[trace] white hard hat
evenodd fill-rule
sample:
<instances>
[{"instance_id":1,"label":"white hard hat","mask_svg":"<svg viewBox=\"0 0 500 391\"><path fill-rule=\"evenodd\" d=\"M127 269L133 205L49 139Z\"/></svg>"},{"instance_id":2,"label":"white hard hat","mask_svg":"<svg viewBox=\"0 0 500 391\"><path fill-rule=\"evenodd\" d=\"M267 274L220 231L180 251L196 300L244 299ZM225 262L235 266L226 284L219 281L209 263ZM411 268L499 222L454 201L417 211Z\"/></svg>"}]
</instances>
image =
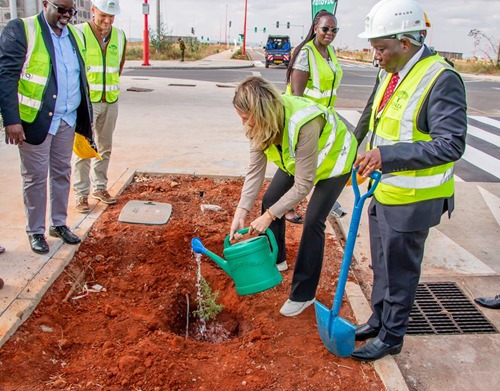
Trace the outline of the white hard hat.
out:
<instances>
[{"instance_id":1,"label":"white hard hat","mask_svg":"<svg viewBox=\"0 0 500 391\"><path fill-rule=\"evenodd\" d=\"M120 9L119 0L92 0L92 2L95 8L104 13L110 15L117 15L120 13Z\"/></svg>"},{"instance_id":2,"label":"white hard hat","mask_svg":"<svg viewBox=\"0 0 500 391\"><path fill-rule=\"evenodd\" d=\"M425 14L423 10L415 0L382 0L373 6L371 10L365 18L365 31L361 33L357 37L370 39L375 38L387 37L399 34L406 33L418 32L427 30Z\"/></svg>"}]
</instances>

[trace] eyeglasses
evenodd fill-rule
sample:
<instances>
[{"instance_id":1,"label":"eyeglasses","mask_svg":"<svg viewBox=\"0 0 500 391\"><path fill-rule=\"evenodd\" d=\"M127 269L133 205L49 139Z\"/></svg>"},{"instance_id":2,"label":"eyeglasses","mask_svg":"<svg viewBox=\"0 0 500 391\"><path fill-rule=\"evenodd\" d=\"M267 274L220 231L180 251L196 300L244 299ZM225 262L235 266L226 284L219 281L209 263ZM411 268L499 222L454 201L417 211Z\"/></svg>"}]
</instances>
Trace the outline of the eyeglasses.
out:
<instances>
[{"instance_id":1,"label":"eyeglasses","mask_svg":"<svg viewBox=\"0 0 500 391\"><path fill-rule=\"evenodd\" d=\"M339 29L338 27L334 27L330 28L326 26L322 26L324 27L321 27L321 29L325 35L328 31L332 31L331 32L336 34L337 32L338 34Z\"/></svg>"},{"instance_id":2,"label":"eyeglasses","mask_svg":"<svg viewBox=\"0 0 500 391\"><path fill-rule=\"evenodd\" d=\"M46 2L58 10L56 11L60 14L63 15L67 13L71 16L72 16L76 15L78 11L76 9L72 8L66 9L68 8L61 7L49 1Z\"/></svg>"}]
</instances>

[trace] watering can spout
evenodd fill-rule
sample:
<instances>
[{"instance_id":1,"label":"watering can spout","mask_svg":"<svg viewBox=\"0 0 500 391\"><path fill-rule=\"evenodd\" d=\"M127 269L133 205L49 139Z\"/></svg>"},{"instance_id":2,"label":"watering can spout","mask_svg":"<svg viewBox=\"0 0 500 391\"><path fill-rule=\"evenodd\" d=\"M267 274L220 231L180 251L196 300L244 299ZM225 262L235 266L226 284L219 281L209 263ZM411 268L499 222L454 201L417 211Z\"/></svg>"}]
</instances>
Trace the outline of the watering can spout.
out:
<instances>
[{"instance_id":1,"label":"watering can spout","mask_svg":"<svg viewBox=\"0 0 500 391\"><path fill-rule=\"evenodd\" d=\"M209 250L204 247L200 239L196 237L192 239L191 244L192 250L196 253L205 255L209 257L219 265L224 271L225 272L229 274L229 269L228 264L225 260Z\"/></svg>"}]
</instances>

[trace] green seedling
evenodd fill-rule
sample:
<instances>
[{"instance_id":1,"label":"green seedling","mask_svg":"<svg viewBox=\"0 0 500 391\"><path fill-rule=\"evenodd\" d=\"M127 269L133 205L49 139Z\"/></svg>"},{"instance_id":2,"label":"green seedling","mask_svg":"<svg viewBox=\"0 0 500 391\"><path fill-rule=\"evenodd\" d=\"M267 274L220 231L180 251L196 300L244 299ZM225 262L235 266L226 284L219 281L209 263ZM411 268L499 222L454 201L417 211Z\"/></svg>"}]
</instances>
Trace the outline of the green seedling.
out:
<instances>
[{"instance_id":1,"label":"green seedling","mask_svg":"<svg viewBox=\"0 0 500 391\"><path fill-rule=\"evenodd\" d=\"M224 306L216 302L219 295L219 291L213 292L211 287L205 279L202 276L200 280L201 294L202 297L198 304L198 309L192 313L207 322L215 319L222 310Z\"/></svg>"}]
</instances>

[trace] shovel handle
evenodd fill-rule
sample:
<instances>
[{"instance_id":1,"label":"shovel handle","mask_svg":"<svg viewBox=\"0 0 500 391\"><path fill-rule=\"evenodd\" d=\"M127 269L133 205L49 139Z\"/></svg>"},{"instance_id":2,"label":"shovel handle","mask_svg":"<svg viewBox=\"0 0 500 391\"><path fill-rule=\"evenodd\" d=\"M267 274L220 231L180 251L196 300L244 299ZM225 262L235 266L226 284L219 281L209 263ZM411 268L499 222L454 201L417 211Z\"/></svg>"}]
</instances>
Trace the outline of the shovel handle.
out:
<instances>
[{"instance_id":1,"label":"shovel handle","mask_svg":"<svg viewBox=\"0 0 500 391\"><path fill-rule=\"evenodd\" d=\"M363 207L365 200L372 195L381 179L381 173L377 171L372 172L369 177L373 180L369 190L365 194L361 195L356 179L357 167L352 169L352 185L355 195L355 199L354 206L343 256L342 263L333 305L331 311L333 317L338 315L342 303L342 299L344 295L346 283L353 253Z\"/></svg>"}]
</instances>

